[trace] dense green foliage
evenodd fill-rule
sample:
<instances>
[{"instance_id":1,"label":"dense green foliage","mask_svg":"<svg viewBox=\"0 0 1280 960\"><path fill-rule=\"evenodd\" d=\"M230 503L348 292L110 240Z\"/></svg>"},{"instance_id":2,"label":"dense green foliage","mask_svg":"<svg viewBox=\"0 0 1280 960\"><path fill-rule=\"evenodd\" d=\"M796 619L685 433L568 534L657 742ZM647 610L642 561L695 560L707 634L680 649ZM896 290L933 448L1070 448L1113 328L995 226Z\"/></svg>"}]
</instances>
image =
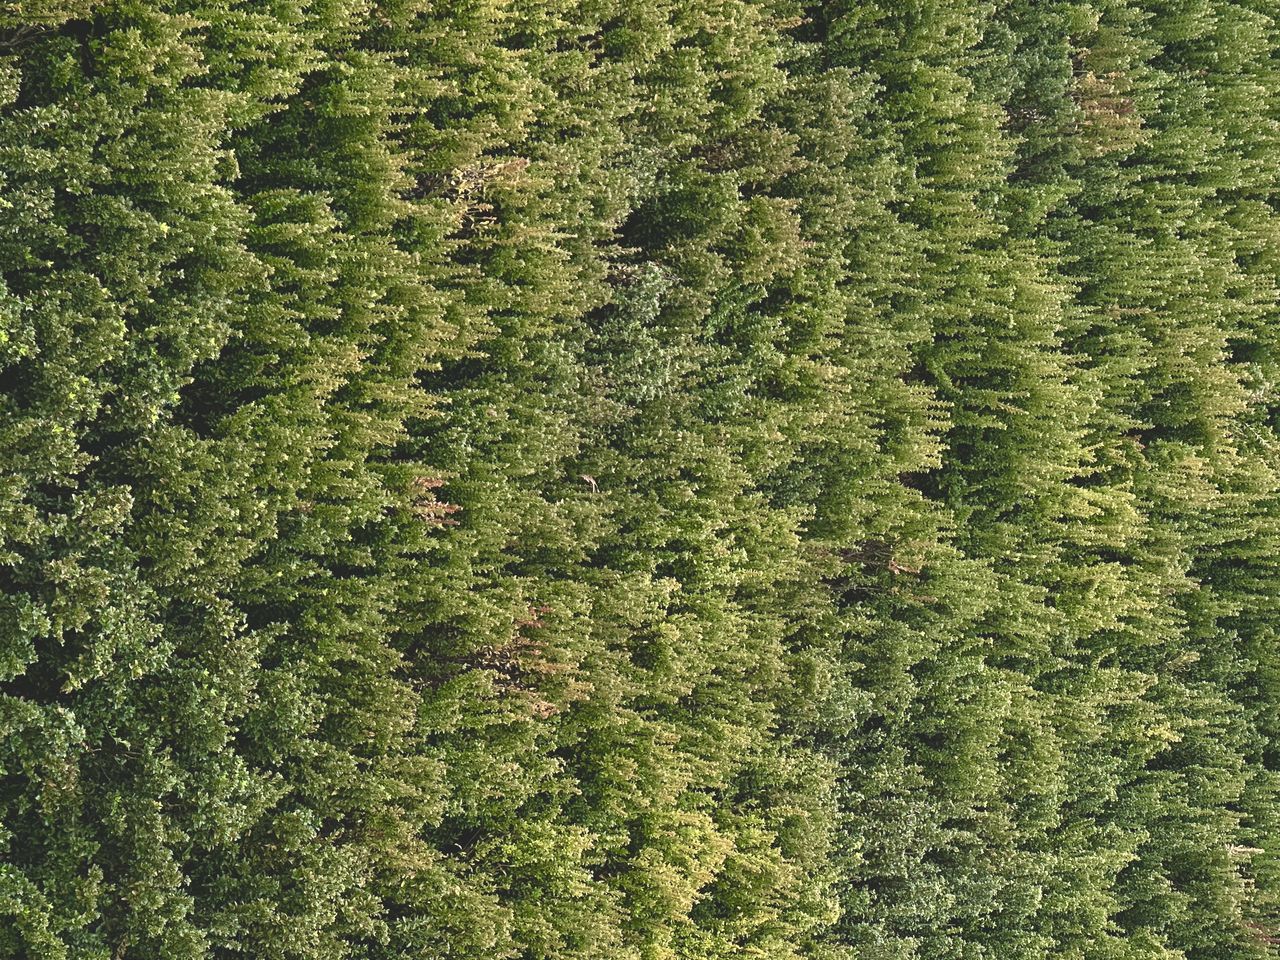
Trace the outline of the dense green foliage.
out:
<instances>
[{"instance_id":1,"label":"dense green foliage","mask_svg":"<svg viewBox=\"0 0 1280 960\"><path fill-rule=\"evenodd\" d=\"M391 960L397 958L608 960L1243 960L1280 954L1280 19L1265 0L14 0L0 6L0 958L43 960Z\"/></svg>"}]
</instances>

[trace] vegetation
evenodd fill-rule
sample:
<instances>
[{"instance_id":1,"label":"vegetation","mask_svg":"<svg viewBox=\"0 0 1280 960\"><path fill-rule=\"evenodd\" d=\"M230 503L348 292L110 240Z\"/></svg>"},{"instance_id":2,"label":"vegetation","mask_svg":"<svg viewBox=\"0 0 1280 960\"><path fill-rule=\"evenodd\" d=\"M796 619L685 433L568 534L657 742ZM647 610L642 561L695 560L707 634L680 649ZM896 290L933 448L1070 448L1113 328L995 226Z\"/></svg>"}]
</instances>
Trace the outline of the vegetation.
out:
<instances>
[{"instance_id":1,"label":"vegetation","mask_svg":"<svg viewBox=\"0 0 1280 960\"><path fill-rule=\"evenodd\" d=\"M1265 0L10 0L0 8L0 956L38 960L497 960L1262 960L1280 952L1280 21Z\"/></svg>"}]
</instances>

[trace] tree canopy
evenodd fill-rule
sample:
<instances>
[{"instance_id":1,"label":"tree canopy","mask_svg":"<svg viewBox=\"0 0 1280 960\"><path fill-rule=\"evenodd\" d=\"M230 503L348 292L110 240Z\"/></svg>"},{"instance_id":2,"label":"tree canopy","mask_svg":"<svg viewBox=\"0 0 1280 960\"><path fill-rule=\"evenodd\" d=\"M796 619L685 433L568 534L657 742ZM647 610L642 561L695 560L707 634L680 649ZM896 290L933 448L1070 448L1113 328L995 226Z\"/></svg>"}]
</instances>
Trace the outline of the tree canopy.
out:
<instances>
[{"instance_id":1,"label":"tree canopy","mask_svg":"<svg viewBox=\"0 0 1280 960\"><path fill-rule=\"evenodd\" d=\"M38 960L1044 960L1263 960L1280 955L1280 19L1265 0L7 0L0 10L0 956Z\"/></svg>"}]
</instances>

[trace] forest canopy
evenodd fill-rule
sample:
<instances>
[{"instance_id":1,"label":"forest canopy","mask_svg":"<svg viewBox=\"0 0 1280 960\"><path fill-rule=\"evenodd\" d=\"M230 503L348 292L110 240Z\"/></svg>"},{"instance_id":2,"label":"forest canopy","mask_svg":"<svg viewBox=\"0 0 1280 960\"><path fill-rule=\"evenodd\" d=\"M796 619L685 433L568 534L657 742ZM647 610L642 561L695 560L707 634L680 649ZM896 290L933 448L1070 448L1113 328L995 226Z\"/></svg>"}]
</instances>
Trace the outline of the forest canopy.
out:
<instances>
[{"instance_id":1,"label":"forest canopy","mask_svg":"<svg viewBox=\"0 0 1280 960\"><path fill-rule=\"evenodd\" d=\"M1280 19L1268 0L10 0L0 11L0 957L28 960L1264 960L1280 953Z\"/></svg>"}]
</instances>

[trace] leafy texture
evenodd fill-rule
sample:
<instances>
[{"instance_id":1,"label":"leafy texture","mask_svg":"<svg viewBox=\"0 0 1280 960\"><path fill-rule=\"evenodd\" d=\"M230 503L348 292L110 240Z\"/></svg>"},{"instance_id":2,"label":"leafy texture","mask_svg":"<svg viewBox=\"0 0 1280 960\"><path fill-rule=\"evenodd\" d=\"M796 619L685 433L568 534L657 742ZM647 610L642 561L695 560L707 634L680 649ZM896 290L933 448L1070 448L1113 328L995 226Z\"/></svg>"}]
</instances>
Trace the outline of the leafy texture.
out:
<instances>
[{"instance_id":1,"label":"leafy texture","mask_svg":"<svg viewBox=\"0 0 1280 960\"><path fill-rule=\"evenodd\" d=\"M1280 22L1264 0L16 0L0 9L0 956L38 960L389 960L410 957L480 960L1263 960L1280 945L1280 436L1280 230Z\"/></svg>"}]
</instances>

